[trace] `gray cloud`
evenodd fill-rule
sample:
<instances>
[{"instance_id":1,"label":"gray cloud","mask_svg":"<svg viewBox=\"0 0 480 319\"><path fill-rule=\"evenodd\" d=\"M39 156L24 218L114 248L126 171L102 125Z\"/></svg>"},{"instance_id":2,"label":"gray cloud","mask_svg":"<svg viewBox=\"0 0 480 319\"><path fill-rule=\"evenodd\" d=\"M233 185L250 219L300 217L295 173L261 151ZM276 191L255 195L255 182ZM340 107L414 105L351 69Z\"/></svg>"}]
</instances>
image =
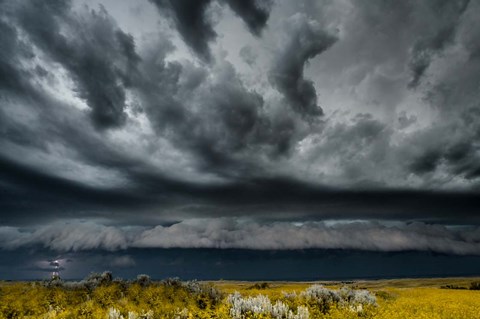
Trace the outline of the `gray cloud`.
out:
<instances>
[{"instance_id":1,"label":"gray cloud","mask_svg":"<svg viewBox=\"0 0 480 319\"><path fill-rule=\"evenodd\" d=\"M18 229L13 229L9 227L1 227L1 237L5 239L3 248L9 249L34 244L38 244L56 251L72 251L97 249L114 250L127 248L127 241L126 234L114 227L88 222L84 223L54 223L38 229L32 233L18 231Z\"/></svg>"},{"instance_id":2,"label":"gray cloud","mask_svg":"<svg viewBox=\"0 0 480 319\"><path fill-rule=\"evenodd\" d=\"M249 141L249 137L255 129L263 99L257 94L246 89L238 78L232 66L227 63L220 62L214 79L207 81L203 78L206 70L187 64L167 63L159 64L157 55L152 52L151 58L145 58L144 78L152 80L145 81L139 92L146 112L157 131L167 135L179 147L198 157L198 165L206 169L216 168L220 169L231 162L230 153L238 151L245 147ZM159 81L153 81L161 73L165 80Z\"/></svg>"},{"instance_id":3,"label":"gray cloud","mask_svg":"<svg viewBox=\"0 0 480 319\"><path fill-rule=\"evenodd\" d=\"M244 62L251 66L254 64L257 57L255 53L252 48L253 47L247 46L243 46L239 52L240 57L242 58Z\"/></svg>"},{"instance_id":4,"label":"gray cloud","mask_svg":"<svg viewBox=\"0 0 480 319\"><path fill-rule=\"evenodd\" d=\"M409 83L409 87L414 88L418 86L422 77L431 63L434 57L442 52L448 44L452 44L455 36L459 20L469 4L469 0L453 1L434 1L417 6L415 13L428 21L428 25L426 25L426 31L423 31L412 48L410 61L409 65L412 72L412 77Z\"/></svg>"},{"instance_id":5,"label":"gray cloud","mask_svg":"<svg viewBox=\"0 0 480 319\"><path fill-rule=\"evenodd\" d=\"M187 63L161 62L161 57L165 58L165 51L158 52L156 48L152 48L143 58L140 68L144 81L138 86L139 95L142 100L142 104L155 129L162 134L166 134L179 147L197 157L200 169L222 175L233 166L238 169L255 167L253 158L255 150L261 149L270 156L286 153L294 136L294 121L285 116L272 116L265 111L263 97L257 92L246 87L231 62L219 59L213 63L210 70Z\"/></svg>"},{"instance_id":6,"label":"gray cloud","mask_svg":"<svg viewBox=\"0 0 480 319\"><path fill-rule=\"evenodd\" d=\"M413 124L417 121L417 119L414 115L408 116L405 112L401 112L399 115L398 120L398 125L400 130L404 129Z\"/></svg>"},{"instance_id":7,"label":"gray cloud","mask_svg":"<svg viewBox=\"0 0 480 319\"><path fill-rule=\"evenodd\" d=\"M340 222L283 222L261 223L250 220L232 219L199 219L187 220L168 226L157 226L153 228L122 228L87 222L58 223L40 227L33 231L29 231L0 227L0 234L4 240L1 245L4 250L39 245L52 250L63 252L99 249L115 251L130 248L228 248L274 250L309 249L313 248L328 249L352 249L372 251L431 251L441 253L465 255L480 255L480 231L478 227L452 227L418 222L412 223L389 223L362 221ZM113 262L117 266L130 266L135 263L128 257L124 256Z\"/></svg>"},{"instance_id":8,"label":"gray cloud","mask_svg":"<svg viewBox=\"0 0 480 319\"><path fill-rule=\"evenodd\" d=\"M213 28L212 24L206 12L212 0L200 0L196 1L182 0L151 0L159 9L162 14L165 14L171 18L180 34L189 47L205 61L210 62L212 58L208 43L216 38L217 35Z\"/></svg>"},{"instance_id":9,"label":"gray cloud","mask_svg":"<svg viewBox=\"0 0 480 319\"><path fill-rule=\"evenodd\" d=\"M41 3L25 0L13 3L1 2L0 99L0 224L16 227L3 229L4 236L14 236L18 245L36 242L55 247L48 233L35 232L35 237L21 237L16 226L50 222L68 217L92 218L153 227L162 221L176 221L188 217L247 216L254 220L299 220L345 219L426 220L445 223L478 224L479 150L480 124L478 78L480 67L478 2L434 2L430 3L370 1L363 3L272 2L272 8L260 7L257 2L204 2L162 1L142 4L153 11L154 24L145 27L140 15L138 30L131 27L137 23L125 23L130 10L109 10L107 5L90 9L65 1ZM67 234L56 249L123 249L133 242L122 229L96 229L103 237L90 243L85 239L71 240ZM221 3L240 17L247 25L221 17L209 17L211 6ZM185 42L203 61L194 60L164 25L165 14ZM416 90L407 89L413 80ZM81 231L96 237L87 228ZM389 229L388 236L397 236Z\"/></svg>"},{"instance_id":10,"label":"gray cloud","mask_svg":"<svg viewBox=\"0 0 480 319\"><path fill-rule=\"evenodd\" d=\"M185 42L203 61L212 62L212 54L209 47L209 43L217 39L217 34L214 28L214 23L209 15L208 9L214 2L210 0L191 1L185 0L149 0L158 7L160 13L167 16L174 24L177 30ZM252 34L260 36L262 30L266 25L271 7L271 1L265 1L262 2L254 0L236 1L238 0L219 0L220 4L226 2L233 12L243 20Z\"/></svg>"},{"instance_id":11,"label":"gray cloud","mask_svg":"<svg viewBox=\"0 0 480 319\"><path fill-rule=\"evenodd\" d=\"M269 12L271 8L272 4L272 0L263 1L255 0L225 0L233 11L244 20L250 31L256 36L260 36L262 29L265 27L269 17Z\"/></svg>"},{"instance_id":12,"label":"gray cloud","mask_svg":"<svg viewBox=\"0 0 480 319\"><path fill-rule=\"evenodd\" d=\"M452 59L458 61L459 65L449 68L447 72L440 72L428 87L425 98L429 105L439 113L438 120L438 125L416 135L416 146L420 150L412 159L412 167L414 172L424 176L436 175L440 171L446 171L449 176L461 177L469 181L475 180L478 175L478 146L475 142L479 131L478 121L479 117L478 101L479 95L472 82L477 81L480 62L474 57L476 50L472 43L478 43L480 36L476 31L478 24L473 17L479 9L478 3L470 2L448 3L443 4L447 7L438 11L440 15L445 15L449 17L445 23L450 23L454 34L449 40L449 46L460 48L455 54L449 53L444 53L445 57L437 57L441 62L441 68L452 64ZM467 63L460 62L467 56Z\"/></svg>"},{"instance_id":13,"label":"gray cloud","mask_svg":"<svg viewBox=\"0 0 480 319\"><path fill-rule=\"evenodd\" d=\"M128 86L130 74L139 58L135 53L133 39L119 29L103 7L97 11L84 9L80 14L72 13L69 1L61 1L54 3L43 3L24 1L16 6L12 13L34 44L48 54L50 58L59 63L72 74L72 79L76 82L79 96L86 100L91 110L91 116L94 124L100 128L107 128L122 125L125 121L125 86Z\"/></svg>"},{"instance_id":14,"label":"gray cloud","mask_svg":"<svg viewBox=\"0 0 480 319\"><path fill-rule=\"evenodd\" d=\"M330 225L322 222L283 223L263 224L230 220L208 221L201 220L197 221L187 221L168 227L158 226L154 229L143 232L133 245L143 247L166 247L225 248L271 249L297 249L314 248L337 249L353 249L381 251L421 250L460 254L480 254L479 230L475 228L467 231L460 231L437 225L429 225L421 223L405 224L400 224L396 226L387 226L380 223L362 222L343 223Z\"/></svg>"},{"instance_id":15,"label":"gray cloud","mask_svg":"<svg viewBox=\"0 0 480 319\"><path fill-rule=\"evenodd\" d=\"M17 70L17 66L22 58L29 58L33 57L33 53L28 45L19 39L17 30L13 26L0 19L0 33L2 40L2 47L0 55L0 89L8 89L18 93L18 92L23 90L25 85L23 77L29 74L23 74Z\"/></svg>"},{"instance_id":16,"label":"gray cloud","mask_svg":"<svg viewBox=\"0 0 480 319\"><path fill-rule=\"evenodd\" d=\"M477 147L475 143L471 143L473 136L478 129L473 127L463 131L458 131L456 127L451 124L435 130L433 130L422 135L417 136L418 143L422 148L418 155L414 156L411 161L409 168L416 174L423 176L434 173L442 169L447 170L451 174L462 177L468 180L475 179L478 173L478 160ZM432 143L430 139L436 136L437 137L441 136L437 143ZM478 113L475 110L473 114Z\"/></svg>"},{"instance_id":17,"label":"gray cloud","mask_svg":"<svg viewBox=\"0 0 480 319\"><path fill-rule=\"evenodd\" d=\"M269 75L271 83L283 94L294 110L305 116L317 116L323 114L322 108L317 105L317 96L313 81L304 79L304 68L306 63L311 59L320 54L334 44L338 40L335 36L322 29L321 25L316 21L309 20L305 15L297 14L288 20L288 39L286 44L282 44L281 52L277 57L275 62Z\"/></svg>"}]
</instances>

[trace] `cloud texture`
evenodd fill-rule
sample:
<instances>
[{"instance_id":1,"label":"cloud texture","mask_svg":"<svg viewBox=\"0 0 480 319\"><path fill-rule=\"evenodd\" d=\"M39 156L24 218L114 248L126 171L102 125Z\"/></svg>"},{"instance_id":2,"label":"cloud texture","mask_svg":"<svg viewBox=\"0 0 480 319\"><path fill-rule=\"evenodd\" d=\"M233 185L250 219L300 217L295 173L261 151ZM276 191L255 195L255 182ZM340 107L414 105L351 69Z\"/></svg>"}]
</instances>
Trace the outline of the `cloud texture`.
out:
<instances>
[{"instance_id":1,"label":"cloud texture","mask_svg":"<svg viewBox=\"0 0 480 319\"><path fill-rule=\"evenodd\" d=\"M477 235L480 176L480 93L477 87L480 79L480 4L475 1L315 1L155 0L139 2L98 0L94 1L0 1L0 227L5 249L37 244L55 250L119 250L131 247L199 247L267 249L336 248L379 250L424 250L460 254L477 254ZM99 223L61 224L73 218L103 221ZM324 220L362 220L366 223L326 224ZM375 220L400 223L390 227Z\"/></svg>"},{"instance_id":2,"label":"cloud texture","mask_svg":"<svg viewBox=\"0 0 480 319\"><path fill-rule=\"evenodd\" d=\"M223 219L198 219L188 220L168 226L158 226L151 228L139 227L135 228L108 226L96 223L74 221L66 223L59 222L31 230L8 227L0 227L1 249L14 249L38 246L60 252L70 252L100 249L112 251L134 248L197 248L273 250L314 249L344 249L374 251L427 251L441 253L463 255L480 255L480 228L476 227L431 225L419 222L407 223L389 223L362 221L340 222L336 221L322 222L283 222L261 223L253 221L221 218ZM116 264L129 266L133 263L129 258L125 257L111 262Z\"/></svg>"}]
</instances>

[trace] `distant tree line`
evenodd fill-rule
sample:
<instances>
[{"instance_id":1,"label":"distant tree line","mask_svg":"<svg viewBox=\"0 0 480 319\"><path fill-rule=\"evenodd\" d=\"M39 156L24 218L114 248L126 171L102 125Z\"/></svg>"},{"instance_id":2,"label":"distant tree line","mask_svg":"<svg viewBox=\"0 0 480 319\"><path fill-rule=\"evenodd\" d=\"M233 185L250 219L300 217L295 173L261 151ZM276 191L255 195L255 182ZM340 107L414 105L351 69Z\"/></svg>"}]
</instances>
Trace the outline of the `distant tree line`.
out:
<instances>
[{"instance_id":1,"label":"distant tree line","mask_svg":"<svg viewBox=\"0 0 480 319\"><path fill-rule=\"evenodd\" d=\"M462 286L449 284L450 285L443 285L439 288L444 289L448 289L467 290L480 290L480 281L473 281L475 282L471 282L469 287Z\"/></svg>"}]
</instances>

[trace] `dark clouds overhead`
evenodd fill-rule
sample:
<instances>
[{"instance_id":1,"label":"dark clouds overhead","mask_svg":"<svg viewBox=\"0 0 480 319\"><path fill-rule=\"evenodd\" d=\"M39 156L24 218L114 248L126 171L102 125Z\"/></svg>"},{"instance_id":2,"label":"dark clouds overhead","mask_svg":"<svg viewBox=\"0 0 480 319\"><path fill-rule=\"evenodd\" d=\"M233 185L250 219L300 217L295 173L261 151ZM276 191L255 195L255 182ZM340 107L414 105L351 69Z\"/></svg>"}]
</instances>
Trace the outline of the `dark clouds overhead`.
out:
<instances>
[{"instance_id":1,"label":"dark clouds overhead","mask_svg":"<svg viewBox=\"0 0 480 319\"><path fill-rule=\"evenodd\" d=\"M64 1L43 3L27 1L18 5L12 12L24 32L26 32L33 45L44 51L48 58L59 64L71 73L71 77L76 84L77 94L86 101L91 110L91 116L96 128L106 128L122 125L125 121L125 87L129 82L130 72L132 72L139 57L135 53L133 39L117 28L116 24L102 6L97 11L85 9L78 13L72 12L68 1Z\"/></svg>"},{"instance_id":2,"label":"dark clouds overhead","mask_svg":"<svg viewBox=\"0 0 480 319\"><path fill-rule=\"evenodd\" d=\"M0 32L2 40L0 58L0 80L1 88L16 91L21 91L24 85L22 75L17 72L15 65L19 63L19 58L30 58L33 54L30 50L29 46L21 42L18 38L16 29L4 21L0 21Z\"/></svg>"},{"instance_id":3,"label":"dark clouds overhead","mask_svg":"<svg viewBox=\"0 0 480 319\"><path fill-rule=\"evenodd\" d=\"M211 62L212 55L208 44L217 38L217 34L214 28L214 22L209 11L210 7L217 2L210 0L188 1L190 0L151 0L158 8L160 12L170 18L185 42L201 59L207 62ZM254 35L259 36L262 30L266 25L269 16L269 12L271 5L270 1L262 1L249 0L245 1L229 0L220 0L220 5L225 1L232 10L244 21L248 28Z\"/></svg>"},{"instance_id":4,"label":"dark clouds overhead","mask_svg":"<svg viewBox=\"0 0 480 319\"><path fill-rule=\"evenodd\" d=\"M170 238L170 247L251 248L341 248L375 250L426 250L455 254L478 254L479 160L480 112L479 103L480 45L479 5L476 1L391 2L379 1L359 2L203 1L145 1L132 8L130 3L97 0L41 2L26 0L0 3L0 224L6 248L13 249L41 245L54 250L120 250L135 247L161 247ZM333 226L324 220L366 222L351 226ZM278 233L296 233L301 224L303 232L289 242ZM127 257L116 264L134 265ZM191 235L188 241L173 230ZM262 240L263 230L273 242ZM255 247L256 242L266 242L265 247ZM354 242L345 234L356 233ZM379 244L378 236L390 239Z\"/></svg>"},{"instance_id":5,"label":"dark clouds overhead","mask_svg":"<svg viewBox=\"0 0 480 319\"><path fill-rule=\"evenodd\" d=\"M208 62L212 59L208 43L216 38L217 35L213 28L210 18L207 14L207 10L212 0L201 0L197 1L181 0L177 1L173 0L152 0L153 3L158 6L160 12L164 14L172 20L185 42L203 59Z\"/></svg>"},{"instance_id":6,"label":"dark clouds overhead","mask_svg":"<svg viewBox=\"0 0 480 319\"><path fill-rule=\"evenodd\" d=\"M287 29L287 44L283 43L279 49L280 53L270 73L270 77L271 81L279 91L283 94L294 110L309 117L323 115L322 108L317 105L317 94L313 82L304 78L304 68L306 63L311 59L325 51L337 40L335 36L325 31L317 21L309 20L306 16L298 15L291 17Z\"/></svg>"},{"instance_id":7,"label":"dark clouds overhead","mask_svg":"<svg viewBox=\"0 0 480 319\"><path fill-rule=\"evenodd\" d=\"M248 0L244 1L238 0L226 0L231 9L239 16L243 19L246 24L251 32L259 37L269 18L269 12L272 5L273 0L269 1Z\"/></svg>"},{"instance_id":8,"label":"dark clouds overhead","mask_svg":"<svg viewBox=\"0 0 480 319\"><path fill-rule=\"evenodd\" d=\"M409 87L413 88L417 86L436 54L441 54L447 45L452 44L455 37L457 28L459 23L459 20L469 4L469 0L453 1L441 1L432 1L424 4L417 9L413 14L418 15L429 16L428 23L426 29L412 47L411 52L411 56L410 67L412 71L412 78L409 83Z\"/></svg>"}]
</instances>

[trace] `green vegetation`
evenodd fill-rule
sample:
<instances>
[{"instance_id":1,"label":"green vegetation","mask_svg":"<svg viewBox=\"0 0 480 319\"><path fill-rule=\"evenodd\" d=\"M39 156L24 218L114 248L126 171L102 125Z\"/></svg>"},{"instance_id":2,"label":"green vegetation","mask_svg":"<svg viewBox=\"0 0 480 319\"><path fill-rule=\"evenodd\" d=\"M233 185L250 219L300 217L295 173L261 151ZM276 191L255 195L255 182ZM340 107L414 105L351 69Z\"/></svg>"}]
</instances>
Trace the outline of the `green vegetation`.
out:
<instances>
[{"instance_id":1,"label":"green vegetation","mask_svg":"<svg viewBox=\"0 0 480 319\"><path fill-rule=\"evenodd\" d=\"M466 290L466 289L473 290L480 290L480 282L478 281L475 281L471 282L468 288L466 286L462 286L451 284L443 285L439 288L445 289L449 289Z\"/></svg>"}]
</instances>

